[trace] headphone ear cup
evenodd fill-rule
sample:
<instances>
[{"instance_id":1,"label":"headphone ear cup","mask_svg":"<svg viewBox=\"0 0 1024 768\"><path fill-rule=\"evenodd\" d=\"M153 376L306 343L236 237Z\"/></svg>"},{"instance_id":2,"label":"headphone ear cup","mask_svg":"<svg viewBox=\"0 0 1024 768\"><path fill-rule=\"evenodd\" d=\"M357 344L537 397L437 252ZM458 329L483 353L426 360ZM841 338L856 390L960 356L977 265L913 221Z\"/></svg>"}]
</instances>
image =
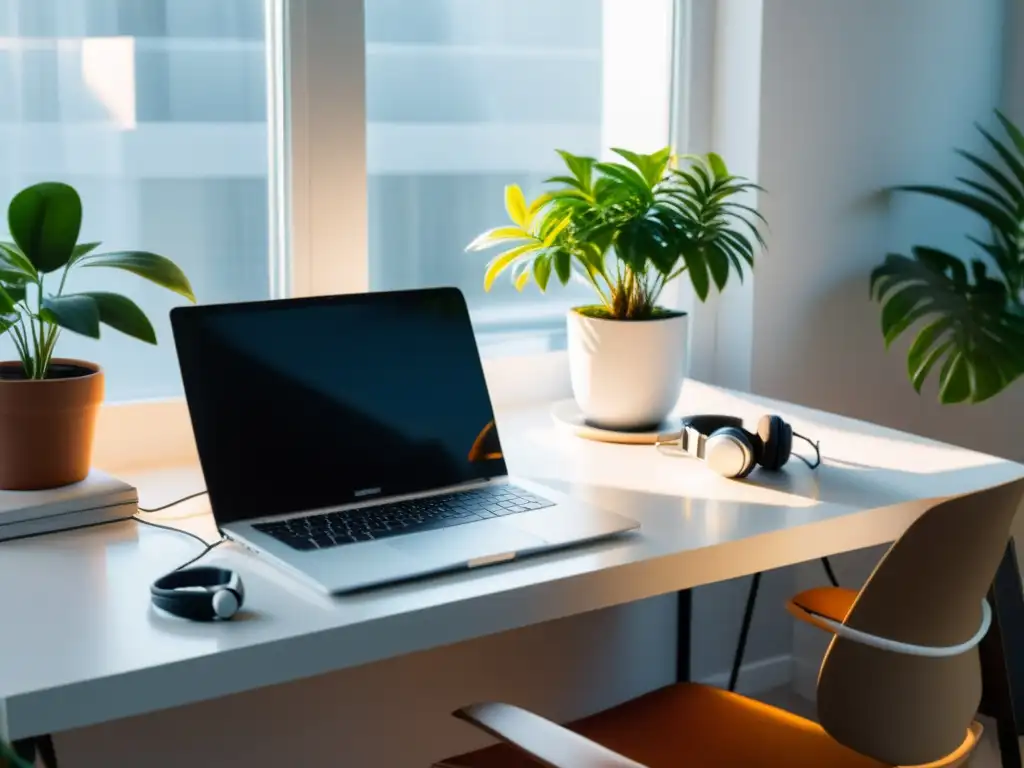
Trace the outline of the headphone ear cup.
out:
<instances>
[{"instance_id":1,"label":"headphone ear cup","mask_svg":"<svg viewBox=\"0 0 1024 768\"><path fill-rule=\"evenodd\" d=\"M778 459L780 468L788 462L792 454L793 431L791 425L783 419L779 418L781 428L780 433L780 439L778 451Z\"/></svg>"},{"instance_id":2,"label":"headphone ear cup","mask_svg":"<svg viewBox=\"0 0 1024 768\"><path fill-rule=\"evenodd\" d=\"M792 429L790 425L777 415L765 415L759 420L757 432L763 444L763 450L759 463L765 469L771 471L778 471L787 463L791 455L792 443Z\"/></svg>"},{"instance_id":3,"label":"headphone ear cup","mask_svg":"<svg viewBox=\"0 0 1024 768\"><path fill-rule=\"evenodd\" d=\"M755 444L751 435L744 430L736 427L723 427L708 436L705 445L705 460L714 471L726 478L742 478L747 476L756 465L755 452Z\"/></svg>"}]
</instances>

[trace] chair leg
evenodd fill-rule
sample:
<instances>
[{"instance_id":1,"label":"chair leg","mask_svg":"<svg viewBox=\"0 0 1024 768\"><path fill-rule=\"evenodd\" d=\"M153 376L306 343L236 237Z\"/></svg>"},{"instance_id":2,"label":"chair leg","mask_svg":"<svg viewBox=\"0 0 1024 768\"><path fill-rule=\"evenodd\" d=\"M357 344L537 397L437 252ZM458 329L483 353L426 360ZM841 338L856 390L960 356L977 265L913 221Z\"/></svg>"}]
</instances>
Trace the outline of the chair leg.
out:
<instances>
[{"instance_id":1,"label":"chair leg","mask_svg":"<svg viewBox=\"0 0 1024 768\"><path fill-rule=\"evenodd\" d=\"M734 691L736 686L740 669L742 664L756 600L762 573L757 571L753 576L749 591L739 637L728 684L728 691Z\"/></svg>"},{"instance_id":2,"label":"chair leg","mask_svg":"<svg viewBox=\"0 0 1024 768\"><path fill-rule=\"evenodd\" d=\"M826 557L822 557L821 561L827 576L830 582L833 587L839 587L838 581L831 566L829 559Z\"/></svg>"}]
</instances>

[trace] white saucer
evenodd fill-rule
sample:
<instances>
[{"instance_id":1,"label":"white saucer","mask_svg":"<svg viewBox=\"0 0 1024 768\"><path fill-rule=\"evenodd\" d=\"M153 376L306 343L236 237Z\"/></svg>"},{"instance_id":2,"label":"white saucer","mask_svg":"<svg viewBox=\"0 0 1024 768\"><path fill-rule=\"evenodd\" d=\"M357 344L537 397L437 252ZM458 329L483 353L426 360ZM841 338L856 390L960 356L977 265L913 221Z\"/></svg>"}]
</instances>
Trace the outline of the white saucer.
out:
<instances>
[{"instance_id":1,"label":"white saucer","mask_svg":"<svg viewBox=\"0 0 1024 768\"><path fill-rule=\"evenodd\" d=\"M557 427L576 436L597 441L625 444L654 445L660 437L664 438L680 431L681 422L679 418L669 418L653 429L627 431L604 428L588 423L574 400L570 399L557 402L551 406L551 415Z\"/></svg>"}]
</instances>

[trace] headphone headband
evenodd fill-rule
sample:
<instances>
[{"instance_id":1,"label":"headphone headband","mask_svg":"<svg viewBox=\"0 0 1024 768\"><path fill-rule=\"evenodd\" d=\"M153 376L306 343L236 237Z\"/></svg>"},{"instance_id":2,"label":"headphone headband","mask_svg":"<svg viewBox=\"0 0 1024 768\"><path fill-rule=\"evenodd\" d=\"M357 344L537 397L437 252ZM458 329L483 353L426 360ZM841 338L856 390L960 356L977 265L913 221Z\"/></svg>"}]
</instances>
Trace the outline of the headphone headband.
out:
<instances>
[{"instance_id":1,"label":"headphone headband","mask_svg":"<svg viewBox=\"0 0 1024 768\"><path fill-rule=\"evenodd\" d=\"M682 451L696 458L705 459L707 438L716 431L727 427L742 429L742 419L734 416L718 414L701 414L688 417L683 420L682 429L679 440L679 446Z\"/></svg>"},{"instance_id":2,"label":"headphone headband","mask_svg":"<svg viewBox=\"0 0 1024 768\"><path fill-rule=\"evenodd\" d=\"M717 414L700 414L689 416L683 420L683 428L691 427L698 432L706 436L721 428L728 427L742 428L743 423L741 418L729 415Z\"/></svg>"},{"instance_id":3,"label":"headphone headband","mask_svg":"<svg viewBox=\"0 0 1024 768\"><path fill-rule=\"evenodd\" d=\"M153 582L150 589L153 605L174 615L198 621L209 621L219 618L230 618L244 602L244 589L240 576L232 570L206 566L201 566L171 572Z\"/></svg>"}]
</instances>

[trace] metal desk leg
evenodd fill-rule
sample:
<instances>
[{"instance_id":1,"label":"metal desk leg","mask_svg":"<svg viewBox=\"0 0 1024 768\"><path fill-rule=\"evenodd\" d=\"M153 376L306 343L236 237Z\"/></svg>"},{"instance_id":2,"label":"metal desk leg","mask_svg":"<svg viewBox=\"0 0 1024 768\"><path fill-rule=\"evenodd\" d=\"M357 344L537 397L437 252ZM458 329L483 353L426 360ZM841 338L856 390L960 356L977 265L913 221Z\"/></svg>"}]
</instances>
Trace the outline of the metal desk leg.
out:
<instances>
[{"instance_id":1,"label":"metal desk leg","mask_svg":"<svg viewBox=\"0 0 1024 768\"><path fill-rule=\"evenodd\" d=\"M996 720L1002 768L1022 768L1022 758L1018 738L1024 731L1024 592L1014 544L1011 540L1000 564L988 597L993 610L992 627L979 646L983 680L983 693L980 711Z\"/></svg>"},{"instance_id":2,"label":"metal desk leg","mask_svg":"<svg viewBox=\"0 0 1024 768\"><path fill-rule=\"evenodd\" d=\"M58 768L58 762L52 738L48 733L41 736L31 737L14 741L12 745L17 755L30 764L34 765L38 757L44 768Z\"/></svg>"},{"instance_id":3,"label":"metal desk leg","mask_svg":"<svg viewBox=\"0 0 1024 768\"><path fill-rule=\"evenodd\" d=\"M678 607L677 624L676 682L690 682L690 664L691 642L692 596L692 590L684 590L677 593L677 603Z\"/></svg>"},{"instance_id":4,"label":"metal desk leg","mask_svg":"<svg viewBox=\"0 0 1024 768\"><path fill-rule=\"evenodd\" d=\"M728 691L735 691L740 669L742 665L756 601L761 579L762 573L758 572L753 575L749 590L740 632L728 683Z\"/></svg>"}]
</instances>

